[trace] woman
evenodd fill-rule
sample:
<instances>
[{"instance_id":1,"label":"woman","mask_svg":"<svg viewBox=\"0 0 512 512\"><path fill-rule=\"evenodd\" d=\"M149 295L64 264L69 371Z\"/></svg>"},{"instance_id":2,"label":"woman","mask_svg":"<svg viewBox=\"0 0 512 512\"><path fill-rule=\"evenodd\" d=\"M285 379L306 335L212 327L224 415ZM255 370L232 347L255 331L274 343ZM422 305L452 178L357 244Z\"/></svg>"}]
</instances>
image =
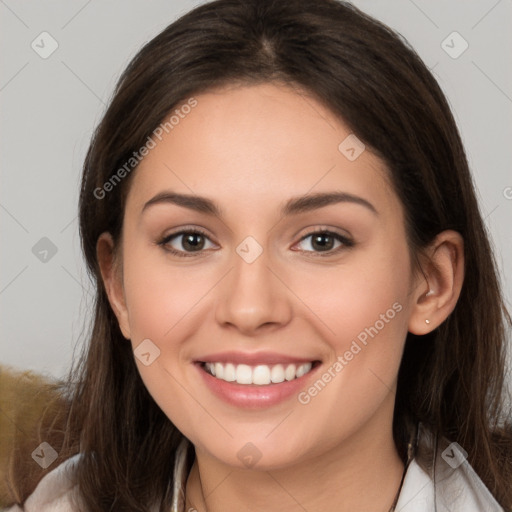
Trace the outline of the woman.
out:
<instances>
[{"instance_id":1,"label":"woman","mask_svg":"<svg viewBox=\"0 0 512 512\"><path fill-rule=\"evenodd\" d=\"M72 375L63 436L52 441L60 458L25 502L25 510L71 510L210 511L252 510L493 511L512 510L512 426L503 404L505 327L511 321L502 299L497 272L456 125L441 90L421 60L395 33L349 4L331 0L249 1L219 0L193 9L148 43L130 63L93 138L85 161L80 200L80 230L85 257L98 289L91 339L81 364ZM14 481L23 482L23 464L18 464ZM17 502L23 504L27 493L17 492Z\"/></svg>"}]
</instances>

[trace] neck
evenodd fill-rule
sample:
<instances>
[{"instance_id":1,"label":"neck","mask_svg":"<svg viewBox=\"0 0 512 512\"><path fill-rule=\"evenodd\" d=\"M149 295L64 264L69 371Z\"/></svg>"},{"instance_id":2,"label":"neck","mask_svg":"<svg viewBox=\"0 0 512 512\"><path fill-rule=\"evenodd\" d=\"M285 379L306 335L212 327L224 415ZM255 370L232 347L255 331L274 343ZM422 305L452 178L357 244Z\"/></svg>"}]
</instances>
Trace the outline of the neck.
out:
<instances>
[{"instance_id":1,"label":"neck","mask_svg":"<svg viewBox=\"0 0 512 512\"><path fill-rule=\"evenodd\" d=\"M391 420L387 428L382 428L382 421L369 423L331 450L321 455L284 468L268 471L262 471L233 468L196 450L196 457L186 485L186 510L196 510L200 512L270 511L289 512L304 510L315 512L330 510L349 512L360 510L375 512L389 512L397 494L404 470L404 465L398 454L393 440Z\"/></svg>"}]
</instances>

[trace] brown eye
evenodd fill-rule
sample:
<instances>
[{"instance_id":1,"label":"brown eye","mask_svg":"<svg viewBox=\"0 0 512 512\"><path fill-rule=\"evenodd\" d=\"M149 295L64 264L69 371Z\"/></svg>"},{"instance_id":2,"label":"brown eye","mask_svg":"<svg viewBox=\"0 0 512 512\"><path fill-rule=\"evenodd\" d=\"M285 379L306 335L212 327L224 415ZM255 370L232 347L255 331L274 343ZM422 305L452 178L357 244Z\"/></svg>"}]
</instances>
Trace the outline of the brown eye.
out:
<instances>
[{"instance_id":1,"label":"brown eye","mask_svg":"<svg viewBox=\"0 0 512 512\"><path fill-rule=\"evenodd\" d=\"M199 230L195 229L185 230L168 235L158 243L160 245L167 251L179 256L194 256L186 253L201 253L205 247L205 242L209 239L206 234Z\"/></svg>"},{"instance_id":2,"label":"brown eye","mask_svg":"<svg viewBox=\"0 0 512 512\"><path fill-rule=\"evenodd\" d=\"M354 245L353 241L338 233L324 230L320 230L309 234L302 238L300 242L301 243L309 239L312 239L305 245L311 248L311 250L307 249L300 249L304 252L323 253L328 253L325 255L331 255L337 253L344 248L351 247ZM335 246L337 241L339 245Z\"/></svg>"}]
</instances>

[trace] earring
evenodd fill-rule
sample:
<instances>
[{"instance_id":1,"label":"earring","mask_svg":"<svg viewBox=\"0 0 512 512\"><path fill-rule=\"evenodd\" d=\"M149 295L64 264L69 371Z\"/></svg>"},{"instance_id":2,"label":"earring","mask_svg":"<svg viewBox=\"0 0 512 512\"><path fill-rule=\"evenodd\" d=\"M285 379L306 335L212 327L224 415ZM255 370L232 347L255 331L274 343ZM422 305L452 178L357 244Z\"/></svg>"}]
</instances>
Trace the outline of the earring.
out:
<instances>
[{"instance_id":1,"label":"earring","mask_svg":"<svg viewBox=\"0 0 512 512\"><path fill-rule=\"evenodd\" d=\"M426 324L430 324L430 320L428 319L426 319L425 322Z\"/></svg>"}]
</instances>

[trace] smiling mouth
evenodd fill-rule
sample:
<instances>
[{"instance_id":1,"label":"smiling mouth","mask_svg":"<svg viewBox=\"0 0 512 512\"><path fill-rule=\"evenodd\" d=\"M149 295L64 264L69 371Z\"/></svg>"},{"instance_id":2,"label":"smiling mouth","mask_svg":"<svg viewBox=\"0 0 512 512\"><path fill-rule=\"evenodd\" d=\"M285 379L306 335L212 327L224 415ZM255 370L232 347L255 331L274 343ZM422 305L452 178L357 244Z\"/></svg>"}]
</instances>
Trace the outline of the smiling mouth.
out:
<instances>
[{"instance_id":1,"label":"smiling mouth","mask_svg":"<svg viewBox=\"0 0 512 512\"><path fill-rule=\"evenodd\" d=\"M205 372L219 380L245 385L249 385L264 386L298 379L309 373L313 369L320 364L320 361L312 361L307 363L297 364L289 363L285 364L265 365L254 365L214 362L200 362L199 364Z\"/></svg>"}]
</instances>

